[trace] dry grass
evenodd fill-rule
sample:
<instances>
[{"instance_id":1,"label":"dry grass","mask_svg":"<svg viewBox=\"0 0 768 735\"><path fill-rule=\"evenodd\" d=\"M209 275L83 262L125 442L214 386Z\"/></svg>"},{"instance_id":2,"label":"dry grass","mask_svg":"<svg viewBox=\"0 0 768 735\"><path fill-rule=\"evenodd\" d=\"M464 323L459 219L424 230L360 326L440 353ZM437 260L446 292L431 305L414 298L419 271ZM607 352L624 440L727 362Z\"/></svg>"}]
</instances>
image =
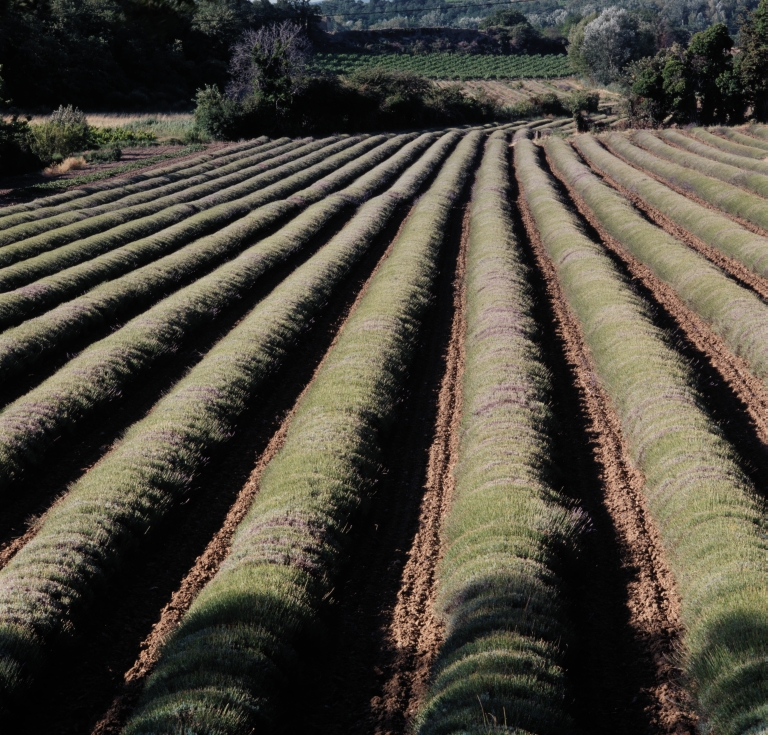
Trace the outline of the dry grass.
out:
<instances>
[{"instance_id":1,"label":"dry grass","mask_svg":"<svg viewBox=\"0 0 768 735\"><path fill-rule=\"evenodd\" d=\"M54 164L44 169L44 175L59 175L74 170L84 169L88 165L83 157L68 157L59 164Z\"/></svg>"},{"instance_id":2,"label":"dry grass","mask_svg":"<svg viewBox=\"0 0 768 735\"><path fill-rule=\"evenodd\" d=\"M99 112L95 113L86 113L86 118L89 125L99 127L117 127L150 119L165 123L184 123L192 120L193 116L192 112L180 113L157 113L153 112L133 113ZM48 115L32 115L30 123L37 124L48 121Z\"/></svg>"}]
</instances>

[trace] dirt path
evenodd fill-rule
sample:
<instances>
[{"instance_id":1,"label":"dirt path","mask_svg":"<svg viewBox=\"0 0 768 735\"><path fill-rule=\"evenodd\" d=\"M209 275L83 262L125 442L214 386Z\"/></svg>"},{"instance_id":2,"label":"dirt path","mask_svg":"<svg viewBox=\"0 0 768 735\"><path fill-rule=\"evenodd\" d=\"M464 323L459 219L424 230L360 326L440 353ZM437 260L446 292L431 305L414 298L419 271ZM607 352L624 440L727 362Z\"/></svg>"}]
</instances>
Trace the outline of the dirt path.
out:
<instances>
[{"instance_id":1,"label":"dirt path","mask_svg":"<svg viewBox=\"0 0 768 735\"><path fill-rule=\"evenodd\" d=\"M630 275L642 284L650 296L650 300L660 305L683 336L711 366L731 389L748 414L753 430L764 446L768 450L768 394L762 381L752 374L746 361L732 352L721 337L714 333L707 322L686 306L673 288L656 276L650 268L644 265L607 232L584 201L563 180L558 178L582 216L586 219L599 235L605 246L619 260ZM555 168L551 167L552 175L557 176Z\"/></svg>"},{"instance_id":2,"label":"dirt path","mask_svg":"<svg viewBox=\"0 0 768 735\"><path fill-rule=\"evenodd\" d=\"M517 199L535 263L545 283L545 289L578 396L600 482L580 489L585 495L580 499L590 513L599 538L588 541L593 553L608 552L616 556L599 559L581 578L583 588L579 592L575 617L588 624L576 648L587 658L571 657L571 668L577 715L590 732L615 733L694 734L695 721L686 692L680 684L683 674L675 664L682 634L679 615L680 603L657 530L645 509L642 475L634 468L622 434L619 419L599 381L579 324L569 309L557 277L555 267L546 252L524 198ZM618 624L601 611L612 607L622 612L624 630L610 630ZM611 637L622 649L607 651L600 637ZM603 565L617 564L619 569L601 571L590 579L590 572ZM594 642L597 656L587 650Z\"/></svg>"}]
</instances>

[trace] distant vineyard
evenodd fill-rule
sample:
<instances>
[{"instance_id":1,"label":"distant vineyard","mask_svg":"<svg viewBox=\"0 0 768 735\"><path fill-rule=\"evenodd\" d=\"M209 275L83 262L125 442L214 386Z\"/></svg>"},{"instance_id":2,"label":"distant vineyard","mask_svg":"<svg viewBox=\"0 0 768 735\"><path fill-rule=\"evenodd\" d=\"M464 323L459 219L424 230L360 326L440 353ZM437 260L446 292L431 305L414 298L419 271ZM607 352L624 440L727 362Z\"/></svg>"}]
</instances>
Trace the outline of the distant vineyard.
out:
<instances>
[{"instance_id":1,"label":"distant vineyard","mask_svg":"<svg viewBox=\"0 0 768 735\"><path fill-rule=\"evenodd\" d=\"M408 133L246 141L166 162L161 167L0 209L0 726L10 733L278 735L289 732L412 735L597 733L755 735L768 727L768 557L765 538L768 477L768 127L617 132L568 136L574 121L562 118Z\"/></svg>"},{"instance_id":2,"label":"distant vineyard","mask_svg":"<svg viewBox=\"0 0 768 735\"><path fill-rule=\"evenodd\" d=\"M478 79L556 78L572 75L573 71L566 55L516 55L512 56L441 53L432 53L420 55L400 54L367 54L353 53L337 54L319 53L314 56L314 67L321 71L339 74L348 74L360 69L379 67L389 70L414 72L432 79L455 79L459 80Z\"/></svg>"}]
</instances>

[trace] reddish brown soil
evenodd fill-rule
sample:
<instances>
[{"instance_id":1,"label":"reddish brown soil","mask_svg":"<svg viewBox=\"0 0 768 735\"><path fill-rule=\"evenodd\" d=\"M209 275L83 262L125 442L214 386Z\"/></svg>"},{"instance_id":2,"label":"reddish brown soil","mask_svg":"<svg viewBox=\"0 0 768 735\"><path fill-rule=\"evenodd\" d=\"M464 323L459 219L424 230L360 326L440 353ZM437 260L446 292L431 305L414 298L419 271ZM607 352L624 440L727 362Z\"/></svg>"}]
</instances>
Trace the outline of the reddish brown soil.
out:
<instances>
[{"instance_id":1,"label":"reddish brown soil","mask_svg":"<svg viewBox=\"0 0 768 735\"><path fill-rule=\"evenodd\" d=\"M732 220L743 227L755 233L764 237L768 237L768 231L763 229L747 220L731 214L720 209L689 191L658 175L635 164L631 161L623 157L620 153L610 146L609 142L601 139L601 143L614 155L622 161L680 194L713 211ZM665 141L674 147L678 147L666 140ZM753 192L748 191L754 196L759 196ZM638 147L643 147L637 142ZM681 148L680 150L690 153Z\"/></svg>"},{"instance_id":2,"label":"reddish brown soil","mask_svg":"<svg viewBox=\"0 0 768 735\"><path fill-rule=\"evenodd\" d=\"M632 464L617 415L600 382L578 321L570 310L557 278L555 267L542 244L525 200L521 196L518 201L536 264L546 282L546 291L553 310L584 411L595 460L600 472L599 501L601 506L593 516L599 524L601 515L606 515L610 522L625 585L621 593L626 605L626 622L635 640L625 642L627 654L634 649L639 655L626 673L640 685L635 697L643 703L642 722L632 721L633 702L622 702L622 693L613 691L621 682L609 683L600 694L611 699L614 710L602 714L612 725L603 725L605 732L650 732L680 735L694 732L695 720L686 692L681 685L682 673L676 664L679 656L681 635L679 600L672 575L666 562L658 531L646 510L643 494L643 477ZM577 707L586 705L583 697L577 697ZM601 731L599 724L592 731Z\"/></svg>"}]
</instances>

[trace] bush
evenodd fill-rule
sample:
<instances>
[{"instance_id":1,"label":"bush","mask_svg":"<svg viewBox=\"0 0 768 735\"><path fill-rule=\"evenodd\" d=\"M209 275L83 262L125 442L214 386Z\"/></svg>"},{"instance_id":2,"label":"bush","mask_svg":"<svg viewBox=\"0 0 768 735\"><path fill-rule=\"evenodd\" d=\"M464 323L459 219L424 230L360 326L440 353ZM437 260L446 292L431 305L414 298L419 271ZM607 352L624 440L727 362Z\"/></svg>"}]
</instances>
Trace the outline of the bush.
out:
<instances>
[{"instance_id":1,"label":"bush","mask_svg":"<svg viewBox=\"0 0 768 735\"><path fill-rule=\"evenodd\" d=\"M10 121L4 121L0 118L0 175L12 175L40 169L42 164L39 158L32 152L31 145L32 139L30 126L26 120L20 120L17 116L13 116Z\"/></svg>"},{"instance_id":2,"label":"bush","mask_svg":"<svg viewBox=\"0 0 768 735\"><path fill-rule=\"evenodd\" d=\"M103 127L101 128L90 128L89 133L88 142L90 147L100 147L118 143L137 144L142 144L155 143L157 139L153 132L122 127Z\"/></svg>"},{"instance_id":3,"label":"bush","mask_svg":"<svg viewBox=\"0 0 768 735\"><path fill-rule=\"evenodd\" d=\"M547 93L545 94L531 97L515 104L508 108L508 112L513 119L517 119L529 117L538 117L543 115L564 116L571 114L570 110L559 96L554 93Z\"/></svg>"},{"instance_id":4,"label":"bush","mask_svg":"<svg viewBox=\"0 0 768 735\"><path fill-rule=\"evenodd\" d=\"M122 152L120 148L116 146L115 147L98 150L88 152L83 155L87 163L101 163L117 161L121 160L122 156Z\"/></svg>"},{"instance_id":5,"label":"bush","mask_svg":"<svg viewBox=\"0 0 768 735\"><path fill-rule=\"evenodd\" d=\"M391 72L375 68L358 71L344 80L334 77L303 78L288 106L280 110L267 98L257 91L240 102L223 94L214 86L198 91L194 125L198 132L220 140L230 140L261 135L298 135L418 128L456 124L487 122L501 117L503 111L498 104L487 98L466 96L457 85L442 89L424 77L408 72Z\"/></svg>"},{"instance_id":6,"label":"bush","mask_svg":"<svg viewBox=\"0 0 768 735\"><path fill-rule=\"evenodd\" d=\"M81 151L89 147L90 129L84 114L77 108L60 106L44 124L31 126L32 136L31 148L33 153L45 164L55 161L57 157L63 158L75 152Z\"/></svg>"},{"instance_id":7,"label":"bush","mask_svg":"<svg viewBox=\"0 0 768 735\"><path fill-rule=\"evenodd\" d=\"M571 113L575 115L580 112L597 113L600 99L598 92L588 92L584 90L578 90L571 93L565 100L565 106Z\"/></svg>"}]
</instances>

